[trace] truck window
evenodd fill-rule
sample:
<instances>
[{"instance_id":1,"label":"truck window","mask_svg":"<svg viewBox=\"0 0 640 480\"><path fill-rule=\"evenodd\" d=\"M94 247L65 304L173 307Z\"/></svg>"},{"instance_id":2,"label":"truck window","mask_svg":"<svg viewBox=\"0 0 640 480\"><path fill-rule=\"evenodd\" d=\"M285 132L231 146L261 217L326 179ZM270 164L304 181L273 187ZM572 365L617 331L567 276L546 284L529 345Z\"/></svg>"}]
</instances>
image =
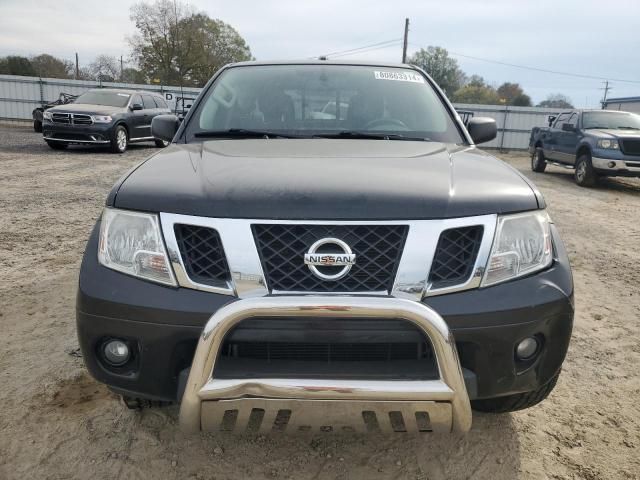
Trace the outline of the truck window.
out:
<instances>
[{"instance_id":1,"label":"truck window","mask_svg":"<svg viewBox=\"0 0 640 480\"><path fill-rule=\"evenodd\" d=\"M569 118L569 113L563 113L559 115L558 116L553 127L553 128L560 129L562 128L562 124L567 122L568 116Z\"/></svg>"}]
</instances>

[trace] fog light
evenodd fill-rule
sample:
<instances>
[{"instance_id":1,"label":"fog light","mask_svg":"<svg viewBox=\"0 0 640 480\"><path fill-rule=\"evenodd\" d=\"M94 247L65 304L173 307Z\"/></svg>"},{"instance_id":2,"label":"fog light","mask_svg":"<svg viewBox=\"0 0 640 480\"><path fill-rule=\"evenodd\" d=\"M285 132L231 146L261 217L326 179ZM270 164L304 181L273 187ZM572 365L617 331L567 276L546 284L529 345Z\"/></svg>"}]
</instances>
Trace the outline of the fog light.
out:
<instances>
[{"instance_id":1,"label":"fog light","mask_svg":"<svg viewBox=\"0 0 640 480\"><path fill-rule=\"evenodd\" d=\"M128 345L124 341L115 339L106 342L103 347L103 352L105 360L112 366L122 366L130 359L130 353Z\"/></svg>"},{"instance_id":2,"label":"fog light","mask_svg":"<svg viewBox=\"0 0 640 480\"><path fill-rule=\"evenodd\" d=\"M516 355L519 360L526 360L530 359L537 353L539 345L538 340L534 337L528 337L518 343L516 347Z\"/></svg>"},{"instance_id":3,"label":"fog light","mask_svg":"<svg viewBox=\"0 0 640 480\"><path fill-rule=\"evenodd\" d=\"M616 165L616 163L612 161L608 163L608 167L610 168L614 168Z\"/></svg>"}]
</instances>

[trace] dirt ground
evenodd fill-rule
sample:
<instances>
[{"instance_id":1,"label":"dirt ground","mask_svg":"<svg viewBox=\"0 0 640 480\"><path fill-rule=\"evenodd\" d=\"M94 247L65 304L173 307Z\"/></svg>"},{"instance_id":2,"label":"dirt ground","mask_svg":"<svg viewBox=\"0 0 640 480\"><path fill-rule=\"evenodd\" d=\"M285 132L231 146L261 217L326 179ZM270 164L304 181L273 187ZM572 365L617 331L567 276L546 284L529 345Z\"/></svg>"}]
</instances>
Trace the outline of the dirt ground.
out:
<instances>
[{"instance_id":1,"label":"dirt ground","mask_svg":"<svg viewBox=\"0 0 640 480\"><path fill-rule=\"evenodd\" d=\"M177 429L177 408L128 411L114 395L87 375L77 351L74 315L74 302L78 270L86 240L112 183L133 165L157 150L152 146L133 146L126 155L74 148L64 152L51 152L38 135L26 129L0 127L0 479L236 479L240 478L329 479L409 478L415 479L640 479L640 180L607 180L595 189L582 189L574 185L570 171L551 166L546 174L533 174L524 155L503 155L504 159L533 179L545 195L552 215L569 250L575 274L577 311L571 348L556 390L544 403L526 411L505 415L474 415L473 429L467 436L428 436L419 438L333 435L306 437L239 437L215 435L185 436Z\"/></svg>"}]
</instances>

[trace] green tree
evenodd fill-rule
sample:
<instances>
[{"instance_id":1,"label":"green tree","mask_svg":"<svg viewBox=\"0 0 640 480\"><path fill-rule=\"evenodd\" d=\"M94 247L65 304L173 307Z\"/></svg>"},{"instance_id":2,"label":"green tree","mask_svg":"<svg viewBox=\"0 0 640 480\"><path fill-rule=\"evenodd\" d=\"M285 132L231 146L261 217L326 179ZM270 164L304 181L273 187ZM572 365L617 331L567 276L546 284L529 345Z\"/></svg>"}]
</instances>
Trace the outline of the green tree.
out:
<instances>
[{"instance_id":1,"label":"green tree","mask_svg":"<svg viewBox=\"0 0 640 480\"><path fill-rule=\"evenodd\" d=\"M226 63L253 59L249 47L235 29L220 20L210 18L205 13L197 13L188 4L166 0L157 0L153 3L141 2L134 5L131 9L131 20L135 23L138 33L129 39L133 56L140 70L146 78L166 84L180 84L195 86L202 86L210 78L212 73Z\"/></svg>"},{"instance_id":2,"label":"green tree","mask_svg":"<svg viewBox=\"0 0 640 480\"><path fill-rule=\"evenodd\" d=\"M122 77L121 81L126 83L130 83L141 84L148 83L148 80L141 71L135 68L131 67L125 67L122 73Z\"/></svg>"},{"instance_id":3,"label":"green tree","mask_svg":"<svg viewBox=\"0 0 640 480\"><path fill-rule=\"evenodd\" d=\"M500 103L500 99L495 89L488 85L475 83L473 84L470 83L457 90L452 97L452 101L458 103L495 105Z\"/></svg>"},{"instance_id":4,"label":"green tree","mask_svg":"<svg viewBox=\"0 0 640 480\"><path fill-rule=\"evenodd\" d=\"M28 58L20 56L8 56L0 59L0 74L28 76L36 76L37 74Z\"/></svg>"},{"instance_id":5,"label":"green tree","mask_svg":"<svg viewBox=\"0 0 640 480\"><path fill-rule=\"evenodd\" d=\"M456 60L450 57L447 50L441 47L435 46L430 46L426 49L421 49L417 52L409 59L409 63L418 66L427 72L440 87L444 90L447 95L451 95L463 86L465 82L466 76L459 67Z\"/></svg>"},{"instance_id":6,"label":"green tree","mask_svg":"<svg viewBox=\"0 0 640 480\"><path fill-rule=\"evenodd\" d=\"M562 94L557 93L555 94L551 94L544 100L537 105L539 107L549 108L566 109L573 109L574 107L570 99L566 96Z\"/></svg>"},{"instance_id":7,"label":"green tree","mask_svg":"<svg viewBox=\"0 0 640 480\"><path fill-rule=\"evenodd\" d=\"M73 77L74 67L72 62L66 60L60 59L48 54L42 54L37 56L32 57L30 61L33 68L37 75L41 77L52 78L59 78L64 79Z\"/></svg>"},{"instance_id":8,"label":"green tree","mask_svg":"<svg viewBox=\"0 0 640 480\"><path fill-rule=\"evenodd\" d=\"M498 87L497 92L501 102L508 105L519 106L531 106L531 100L529 96L525 94L521 86L517 83L506 82Z\"/></svg>"}]
</instances>

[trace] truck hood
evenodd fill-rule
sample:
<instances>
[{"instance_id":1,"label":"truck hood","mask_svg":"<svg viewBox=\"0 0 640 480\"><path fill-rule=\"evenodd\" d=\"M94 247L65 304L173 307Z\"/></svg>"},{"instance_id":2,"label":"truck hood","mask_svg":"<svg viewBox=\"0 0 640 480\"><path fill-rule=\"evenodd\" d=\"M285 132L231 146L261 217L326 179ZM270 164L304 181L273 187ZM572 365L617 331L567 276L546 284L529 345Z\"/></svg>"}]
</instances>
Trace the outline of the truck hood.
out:
<instances>
[{"instance_id":1,"label":"truck hood","mask_svg":"<svg viewBox=\"0 0 640 480\"><path fill-rule=\"evenodd\" d=\"M636 139L640 138L640 130L628 129L589 129L585 131L598 138L604 138L608 139L613 138L631 138Z\"/></svg>"},{"instance_id":2,"label":"truck hood","mask_svg":"<svg viewBox=\"0 0 640 480\"><path fill-rule=\"evenodd\" d=\"M534 188L514 168L474 147L463 147L432 142L337 139L251 139L247 140L219 140L187 145L174 144L144 162L113 189L107 203L118 208L213 217L271 219L363 220L376 219L435 219L530 210L540 208Z\"/></svg>"},{"instance_id":3,"label":"truck hood","mask_svg":"<svg viewBox=\"0 0 640 480\"><path fill-rule=\"evenodd\" d=\"M124 112L126 111L126 107L117 107L100 105L84 104L78 104L70 103L49 108L46 110L51 112L72 113L93 114L100 115L113 115Z\"/></svg>"}]
</instances>

